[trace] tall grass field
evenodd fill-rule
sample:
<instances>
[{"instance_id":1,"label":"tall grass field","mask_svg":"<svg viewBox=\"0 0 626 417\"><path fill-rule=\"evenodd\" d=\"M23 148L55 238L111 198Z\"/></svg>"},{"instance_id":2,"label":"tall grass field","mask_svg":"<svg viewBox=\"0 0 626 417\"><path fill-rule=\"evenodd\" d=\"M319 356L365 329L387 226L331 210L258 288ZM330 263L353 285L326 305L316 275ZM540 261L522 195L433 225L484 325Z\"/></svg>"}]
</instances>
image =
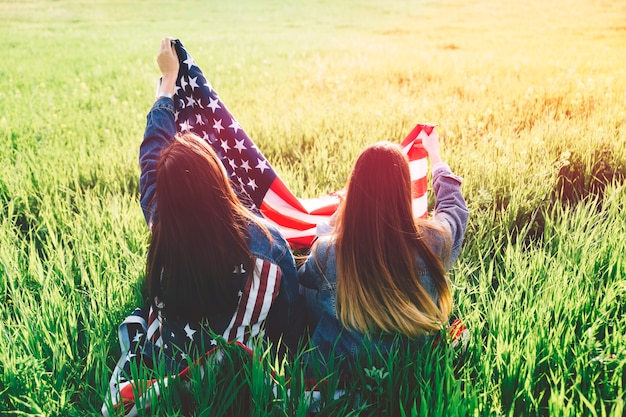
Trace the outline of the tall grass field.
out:
<instances>
[{"instance_id":1,"label":"tall grass field","mask_svg":"<svg viewBox=\"0 0 626 417\"><path fill-rule=\"evenodd\" d=\"M301 361L284 362L259 348L251 361L233 354L229 364L213 364L208 377L195 378L185 394L193 396L194 410L185 410L174 386L145 415L362 416L626 416L626 5L620 0L342 0L106 1L0 0L0 416L99 416L111 373L120 353L116 326L143 301L141 290L149 236L138 202L138 151L159 73L155 60L161 37L179 37L229 108L293 192L301 198L317 197L342 188L358 154L366 145L379 140L401 141L417 122L439 123L443 157L464 180L463 189L471 214L462 254L450 273L457 316L462 317L472 334L465 353L439 345L421 352L395 352L390 358L365 363L342 397L335 399L336 375L319 384L320 398L314 403L303 387Z\"/></svg>"}]
</instances>

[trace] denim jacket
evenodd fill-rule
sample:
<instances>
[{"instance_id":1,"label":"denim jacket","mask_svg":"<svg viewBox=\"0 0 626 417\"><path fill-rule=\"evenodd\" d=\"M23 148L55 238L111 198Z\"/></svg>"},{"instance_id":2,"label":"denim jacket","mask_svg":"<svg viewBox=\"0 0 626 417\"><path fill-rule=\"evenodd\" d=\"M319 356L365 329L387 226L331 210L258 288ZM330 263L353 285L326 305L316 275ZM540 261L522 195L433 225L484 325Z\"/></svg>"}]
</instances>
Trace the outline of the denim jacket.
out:
<instances>
[{"instance_id":1,"label":"denim jacket","mask_svg":"<svg viewBox=\"0 0 626 417\"><path fill-rule=\"evenodd\" d=\"M276 344L279 340L292 349L296 346L303 330L304 324L304 303L300 294L295 262L288 243L275 226L272 225L263 218L259 216L260 221L270 232L271 240L255 224L250 224L248 229L249 237L249 248L253 257L277 266L280 270L280 280L279 291L271 305L265 324L265 335ZM175 122L173 100L168 98L159 98L154 104L147 116L147 122L143 141L140 147L139 162L141 170L140 181L140 200L145 219L150 227L155 223L158 213L154 196L156 188L156 168L161 151L172 142L177 132Z\"/></svg>"},{"instance_id":2,"label":"denim jacket","mask_svg":"<svg viewBox=\"0 0 626 417\"><path fill-rule=\"evenodd\" d=\"M392 348L392 340L398 340L397 335L366 335L344 328L336 315L336 293L337 273L334 237L330 236L321 236L306 261L298 271L300 282L305 288L308 321L312 332L312 344L322 356L328 358L331 353L336 357L354 359L365 347L370 346L373 351L385 352ZM469 212L461 192L461 178L453 174L447 164L438 164L433 170L433 186L436 199L435 210L432 220L441 224L443 228L450 231L452 242L450 254L445 267L447 271L459 255L467 224ZM443 256L444 240L439 233L426 229L426 240L431 243L435 252ZM436 289L431 276L427 272L420 276L421 284L434 301L438 304ZM420 270L428 270L419 256L417 260ZM425 341L423 337L414 342L421 344Z\"/></svg>"}]
</instances>

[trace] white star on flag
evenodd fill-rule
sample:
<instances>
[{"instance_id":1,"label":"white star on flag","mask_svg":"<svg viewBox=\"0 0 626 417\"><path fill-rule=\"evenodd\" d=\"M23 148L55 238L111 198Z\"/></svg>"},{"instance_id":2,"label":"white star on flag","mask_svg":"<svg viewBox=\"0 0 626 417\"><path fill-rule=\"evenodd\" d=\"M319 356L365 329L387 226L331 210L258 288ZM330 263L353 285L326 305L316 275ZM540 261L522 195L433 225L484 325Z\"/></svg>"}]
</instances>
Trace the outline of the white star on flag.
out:
<instances>
[{"instance_id":1,"label":"white star on flag","mask_svg":"<svg viewBox=\"0 0 626 417\"><path fill-rule=\"evenodd\" d=\"M142 336L143 336L143 333L140 333L137 329L136 334L133 339L133 342L138 342L140 341Z\"/></svg>"},{"instance_id":2,"label":"white star on flag","mask_svg":"<svg viewBox=\"0 0 626 417\"><path fill-rule=\"evenodd\" d=\"M230 148L226 140L221 140L221 144L220 146L224 149L225 153L226 151L227 153Z\"/></svg>"},{"instance_id":3,"label":"white star on flag","mask_svg":"<svg viewBox=\"0 0 626 417\"><path fill-rule=\"evenodd\" d=\"M250 180L247 184L248 186L254 190L258 187L254 179L250 179Z\"/></svg>"},{"instance_id":4,"label":"white star on flag","mask_svg":"<svg viewBox=\"0 0 626 417\"><path fill-rule=\"evenodd\" d=\"M244 140L237 140L235 139L236 144L235 144L234 148L238 150L241 155L242 151L246 150L246 148L244 144Z\"/></svg>"},{"instance_id":5,"label":"white star on flag","mask_svg":"<svg viewBox=\"0 0 626 417\"><path fill-rule=\"evenodd\" d=\"M188 55L187 59L186 59L182 62L188 66L188 70L191 69L192 66L196 65L196 64L194 60L191 56Z\"/></svg>"},{"instance_id":6,"label":"white star on flag","mask_svg":"<svg viewBox=\"0 0 626 417\"><path fill-rule=\"evenodd\" d=\"M211 339L210 344L213 346L217 346L217 341L215 339Z\"/></svg>"},{"instance_id":7,"label":"white star on flag","mask_svg":"<svg viewBox=\"0 0 626 417\"><path fill-rule=\"evenodd\" d=\"M238 121L236 119L232 118L232 124L228 126L234 130L235 134L239 132L237 131L242 129L242 128Z\"/></svg>"},{"instance_id":8,"label":"white star on flag","mask_svg":"<svg viewBox=\"0 0 626 417\"><path fill-rule=\"evenodd\" d=\"M246 170L246 172L250 172L248 171L252 168L249 165L249 161L247 160L243 160L240 167Z\"/></svg>"},{"instance_id":9,"label":"white star on flag","mask_svg":"<svg viewBox=\"0 0 626 417\"><path fill-rule=\"evenodd\" d=\"M187 336L190 340L193 340L193 336L196 331L190 327L189 323L185 326L184 330Z\"/></svg>"},{"instance_id":10,"label":"white star on flag","mask_svg":"<svg viewBox=\"0 0 626 417\"><path fill-rule=\"evenodd\" d=\"M222 120L220 119L218 120L214 119L214 122L213 129L217 130L218 134L222 132L220 131L224 129L224 128L222 125Z\"/></svg>"},{"instance_id":11,"label":"white star on flag","mask_svg":"<svg viewBox=\"0 0 626 417\"><path fill-rule=\"evenodd\" d=\"M205 124L203 120L202 119L202 115L200 114L196 114L196 124L199 125L203 125ZM205 131L205 136L207 136L207 138L205 138L205 140L209 137L208 136Z\"/></svg>"},{"instance_id":12,"label":"white star on flag","mask_svg":"<svg viewBox=\"0 0 626 417\"><path fill-rule=\"evenodd\" d=\"M229 164L232 168L234 171L237 167L237 166L234 159L232 159L228 158L228 162Z\"/></svg>"},{"instance_id":13,"label":"white star on flag","mask_svg":"<svg viewBox=\"0 0 626 417\"><path fill-rule=\"evenodd\" d=\"M264 170L269 169L269 167L266 160L258 159L258 163L256 167L254 167L258 169L262 172L260 173L264 173Z\"/></svg>"},{"instance_id":14,"label":"white star on flag","mask_svg":"<svg viewBox=\"0 0 626 417\"><path fill-rule=\"evenodd\" d=\"M190 125L188 120L183 121L185 122L179 124L180 126L180 131L187 132L191 131L192 126Z\"/></svg>"},{"instance_id":15,"label":"white star on flag","mask_svg":"<svg viewBox=\"0 0 626 417\"><path fill-rule=\"evenodd\" d=\"M210 107L212 110L214 114L215 112L215 110L222 107L219 104L217 99L209 98L209 102L208 107Z\"/></svg>"},{"instance_id":16,"label":"white star on flag","mask_svg":"<svg viewBox=\"0 0 626 417\"><path fill-rule=\"evenodd\" d=\"M197 83L197 77L191 78L190 76L189 82L190 88L191 86L192 92L195 88L199 88L199 87Z\"/></svg>"},{"instance_id":17,"label":"white star on flag","mask_svg":"<svg viewBox=\"0 0 626 417\"><path fill-rule=\"evenodd\" d=\"M185 80L185 77L181 77L180 81L181 87L184 90L188 84Z\"/></svg>"}]
</instances>

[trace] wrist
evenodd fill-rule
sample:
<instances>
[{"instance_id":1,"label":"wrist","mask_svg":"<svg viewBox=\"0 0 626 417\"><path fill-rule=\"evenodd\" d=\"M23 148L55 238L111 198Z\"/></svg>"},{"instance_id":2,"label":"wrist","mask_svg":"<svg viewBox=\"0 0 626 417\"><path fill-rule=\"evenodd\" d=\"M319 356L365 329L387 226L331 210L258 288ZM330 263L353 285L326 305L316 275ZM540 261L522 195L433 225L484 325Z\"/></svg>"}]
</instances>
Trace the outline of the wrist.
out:
<instances>
[{"instance_id":1,"label":"wrist","mask_svg":"<svg viewBox=\"0 0 626 417\"><path fill-rule=\"evenodd\" d=\"M163 91L158 91L156 95L156 98L157 100L164 97L171 99L173 99L173 94Z\"/></svg>"},{"instance_id":2,"label":"wrist","mask_svg":"<svg viewBox=\"0 0 626 417\"><path fill-rule=\"evenodd\" d=\"M440 162L433 164L431 168L431 172L434 173L438 170L441 169L445 169L450 170L450 167L445 163L441 161Z\"/></svg>"},{"instance_id":3,"label":"wrist","mask_svg":"<svg viewBox=\"0 0 626 417\"><path fill-rule=\"evenodd\" d=\"M429 157L430 161L433 166L438 164L442 163L442 160L439 154L430 154Z\"/></svg>"},{"instance_id":4,"label":"wrist","mask_svg":"<svg viewBox=\"0 0 626 417\"><path fill-rule=\"evenodd\" d=\"M172 99L175 91L176 79L168 76L163 75L158 81L155 95L156 99L160 98L165 97Z\"/></svg>"}]
</instances>

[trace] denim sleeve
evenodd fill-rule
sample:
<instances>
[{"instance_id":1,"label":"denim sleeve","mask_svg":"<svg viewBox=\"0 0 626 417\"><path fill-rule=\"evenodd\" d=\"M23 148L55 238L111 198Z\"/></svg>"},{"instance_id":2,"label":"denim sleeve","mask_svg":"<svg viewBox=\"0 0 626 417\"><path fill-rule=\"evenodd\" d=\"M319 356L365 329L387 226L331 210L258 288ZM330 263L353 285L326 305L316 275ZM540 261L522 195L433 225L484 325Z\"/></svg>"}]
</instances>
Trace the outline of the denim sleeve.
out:
<instances>
[{"instance_id":1,"label":"denim sleeve","mask_svg":"<svg viewBox=\"0 0 626 417\"><path fill-rule=\"evenodd\" d=\"M153 105L147 116L147 122L143 140L140 146L139 159L139 163L141 170L139 186L140 186L140 203L147 224L150 226L156 221L157 211L155 198L156 182L156 168L161 151L172 142L176 134L173 101L168 98L160 98Z\"/></svg>"},{"instance_id":2,"label":"denim sleeve","mask_svg":"<svg viewBox=\"0 0 626 417\"><path fill-rule=\"evenodd\" d=\"M318 247L314 247L304 263L300 267L298 270L298 277L300 284L304 287L311 289L320 290L322 283L322 274L317 264L320 260L316 260L317 249L319 249L319 243Z\"/></svg>"},{"instance_id":3,"label":"denim sleeve","mask_svg":"<svg viewBox=\"0 0 626 417\"><path fill-rule=\"evenodd\" d=\"M444 164L435 169L433 173L433 186L436 200L435 205L435 212L433 219L441 224L450 231L452 240L451 250L450 254L448 267L452 265L459 255L466 230L469 214L467 206L461 191L462 178L453 174L449 167Z\"/></svg>"},{"instance_id":4,"label":"denim sleeve","mask_svg":"<svg viewBox=\"0 0 626 417\"><path fill-rule=\"evenodd\" d=\"M278 265L281 271L281 278L280 289L277 297L272 306L266 322L266 330L270 339L274 340L278 340L282 338L282 343L294 352L303 333L305 324L305 319L304 300L300 292L295 261L287 243L278 233L272 230L273 245L275 254L274 258Z\"/></svg>"}]
</instances>

